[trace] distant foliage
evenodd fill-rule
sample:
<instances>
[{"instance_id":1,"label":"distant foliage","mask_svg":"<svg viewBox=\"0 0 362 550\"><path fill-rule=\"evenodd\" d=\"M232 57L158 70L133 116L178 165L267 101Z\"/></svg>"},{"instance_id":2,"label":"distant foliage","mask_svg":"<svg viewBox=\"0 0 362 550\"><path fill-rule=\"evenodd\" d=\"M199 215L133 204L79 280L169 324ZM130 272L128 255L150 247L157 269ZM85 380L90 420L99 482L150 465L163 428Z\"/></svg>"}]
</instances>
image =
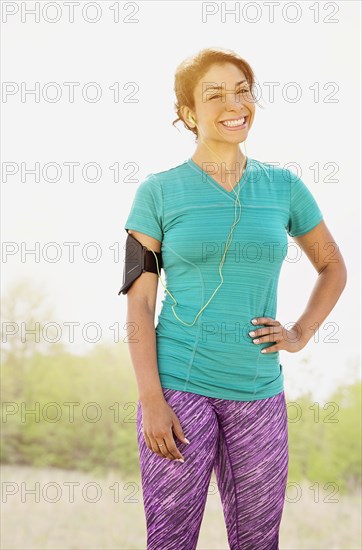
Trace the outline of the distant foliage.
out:
<instances>
[{"instance_id":1,"label":"distant foliage","mask_svg":"<svg viewBox=\"0 0 362 550\"><path fill-rule=\"evenodd\" d=\"M309 394L298 398L296 403L288 401L289 450L290 454L289 471L289 478L297 482L306 478L313 482L323 483L326 492L333 495L333 486L337 491L346 492L355 490L360 486L361 480L361 383L357 381L350 385L340 386L325 403L318 403L312 400Z\"/></svg>"},{"instance_id":2,"label":"distant foliage","mask_svg":"<svg viewBox=\"0 0 362 550\"><path fill-rule=\"evenodd\" d=\"M42 355L35 353L32 357L24 359L21 370L13 366L10 355L1 370L2 393L2 461L9 464L25 464L40 467L49 466L102 473L111 468L120 470L125 474L135 471L138 461L136 432L137 393L133 369L126 358L126 348L122 344L110 346L98 345L89 355L81 357L64 352L54 355Z\"/></svg>"},{"instance_id":3,"label":"distant foliage","mask_svg":"<svg viewBox=\"0 0 362 550\"><path fill-rule=\"evenodd\" d=\"M24 357L20 367L12 362L10 353L1 371L2 397L2 461L9 464L25 464L40 467L50 466L103 473L110 469L118 470L122 476L139 472L136 432L137 392L136 381L125 344L97 345L89 355L81 357L59 350L58 354L46 355L35 353L29 357ZM310 395L301 396L296 402L288 402L289 464L289 480L298 483L304 479L324 485L324 494L333 494L333 486L340 492L352 490L360 485L361 479L360 446L361 420L361 386L358 381L351 385L339 388L326 403L314 403Z\"/></svg>"}]
</instances>

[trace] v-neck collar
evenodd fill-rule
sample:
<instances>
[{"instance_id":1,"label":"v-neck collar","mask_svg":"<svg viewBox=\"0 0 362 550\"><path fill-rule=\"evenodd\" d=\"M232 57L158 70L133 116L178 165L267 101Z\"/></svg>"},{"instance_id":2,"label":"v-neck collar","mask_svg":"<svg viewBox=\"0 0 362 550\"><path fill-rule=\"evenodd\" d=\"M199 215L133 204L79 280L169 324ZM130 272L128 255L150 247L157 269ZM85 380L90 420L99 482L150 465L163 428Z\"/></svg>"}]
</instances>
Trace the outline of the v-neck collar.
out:
<instances>
[{"instance_id":1,"label":"v-neck collar","mask_svg":"<svg viewBox=\"0 0 362 550\"><path fill-rule=\"evenodd\" d=\"M242 189L246 182L247 175L249 174L250 168L252 161L251 157L247 157L245 166L244 171L238 183L234 186L232 190L228 191L222 186L211 176L192 160L191 156L186 161L192 169L196 170L200 174L204 177L216 188L225 195L229 197L232 200L236 199L234 194L238 192L238 188Z\"/></svg>"}]
</instances>

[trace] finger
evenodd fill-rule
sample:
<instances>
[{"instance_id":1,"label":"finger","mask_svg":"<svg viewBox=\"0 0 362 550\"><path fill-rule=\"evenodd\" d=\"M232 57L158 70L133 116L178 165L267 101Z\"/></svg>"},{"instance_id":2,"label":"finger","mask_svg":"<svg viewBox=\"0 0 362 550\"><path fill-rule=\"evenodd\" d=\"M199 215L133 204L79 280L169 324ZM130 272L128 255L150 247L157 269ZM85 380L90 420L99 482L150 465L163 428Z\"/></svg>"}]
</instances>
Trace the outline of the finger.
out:
<instances>
[{"instance_id":1,"label":"finger","mask_svg":"<svg viewBox=\"0 0 362 550\"><path fill-rule=\"evenodd\" d=\"M167 441L167 437L161 440L159 439L155 440L156 444L158 448L158 455L169 460L175 460L175 458L172 453L170 453L168 448ZM181 458L183 458L181 454L181 457L176 457L176 459Z\"/></svg>"},{"instance_id":2,"label":"finger","mask_svg":"<svg viewBox=\"0 0 362 550\"><path fill-rule=\"evenodd\" d=\"M261 353L265 354L278 351L281 349L276 343L276 345L267 347L262 349L261 352Z\"/></svg>"},{"instance_id":3,"label":"finger","mask_svg":"<svg viewBox=\"0 0 362 550\"><path fill-rule=\"evenodd\" d=\"M169 452L168 452L166 443L164 439L157 438L154 441L155 448L157 449L157 454L162 457L165 458L170 458L169 456Z\"/></svg>"},{"instance_id":4,"label":"finger","mask_svg":"<svg viewBox=\"0 0 362 550\"><path fill-rule=\"evenodd\" d=\"M163 457L163 455L160 449L159 448L155 438L153 436L149 435L147 438L148 444L148 448L154 453L161 457ZM146 435L145 438L146 440Z\"/></svg>"},{"instance_id":5,"label":"finger","mask_svg":"<svg viewBox=\"0 0 362 550\"><path fill-rule=\"evenodd\" d=\"M189 444L190 443L186 437L184 433L183 429L178 418L176 414L173 414L173 422L172 427L174 434L178 440L182 442L183 443Z\"/></svg>"},{"instance_id":6,"label":"finger","mask_svg":"<svg viewBox=\"0 0 362 550\"><path fill-rule=\"evenodd\" d=\"M259 337L253 339L253 344L258 345L262 344L263 343L271 343L269 342L277 343L282 342L283 338L280 332L271 332L266 335Z\"/></svg>"},{"instance_id":7,"label":"finger","mask_svg":"<svg viewBox=\"0 0 362 550\"><path fill-rule=\"evenodd\" d=\"M283 331L283 327L279 326L275 326L275 327L256 329L248 333L250 337L254 338L270 334L275 335L281 335L282 331Z\"/></svg>"},{"instance_id":8,"label":"finger","mask_svg":"<svg viewBox=\"0 0 362 550\"><path fill-rule=\"evenodd\" d=\"M155 438L151 438L152 448L153 452L164 458L167 453L167 449L165 443L163 439L157 438L153 437Z\"/></svg>"},{"instance_id":9,"label":"finger","mask_svg":"<svg viewBox=\"0 0 362 550\"><path fill-rule=\"evenodd\" d=\"M145 432L143 432L144 438L146 442L147 447L152 451L153 451L153 450L150 438L148 436Z\"/></svg>"},{"instance_id":10,"label":"finger","mask_svg":"<svg viewBox=\"0 0 362 550\"><path fill-rule=\"evenodd\" d=\"M152 444L152 439L145 434L144 435L147 446L151 451L161 457L163 457L163 455L160 450L157 444L153 443Z\"/></svg>"},{"instance_id":11,"label":"finger","mask_svg":"<svg viewBox=\"0 0 362 550\"><path fill-rule=\"evenodd\" d=\"M159 443L163 446L160 449L164 457L170 460L177 460L181 459L184 460L183 456L179 452L176 446L171 431L171 433L170 437L169 435L165 436L162 443ZM170 452L170 446L173 450L173 447L176 447L176 451Z\"/></svg>"},{"instance_id":12,"label":"finger","mask_svg":"<svg viewBox=\"0 0 362 550\"><path fill-rule=\"evenodd\" d=\"M172 457L172 459L176 460L180 459L184 460L184 458L180 451L179 451L177 447L172 432L170 435L165 438L168 450L168 451Z\"/></svg>"},{"instance_id":13,"label":"finger","mask_svg":"<svg viewBox=\"0 0 362 550\"><path fill-rule=\"evenodd\" d=\"M280 322L272 318L268 317L255 317L256 323L251 323L256 325L263 324L268 324L277 326L280 325Z\"/></svg>"}]
</instances>

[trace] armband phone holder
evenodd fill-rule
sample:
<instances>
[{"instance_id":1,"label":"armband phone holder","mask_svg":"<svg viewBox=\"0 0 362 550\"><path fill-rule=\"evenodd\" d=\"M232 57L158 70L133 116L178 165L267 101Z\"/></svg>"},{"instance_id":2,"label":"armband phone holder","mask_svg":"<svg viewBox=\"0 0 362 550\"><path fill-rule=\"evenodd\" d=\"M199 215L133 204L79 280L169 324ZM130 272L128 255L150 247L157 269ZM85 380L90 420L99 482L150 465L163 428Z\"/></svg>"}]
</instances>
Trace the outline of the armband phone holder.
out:
<instances>
[{"instance_id":1,"label":"armband phone holder","mask_svg":"<svg viewBox=\"0 0 362 550\"><path fill-rule=\"evenodd\" d=\"M157 268L156 259L152 251L148 249L133 236L129 232L126 241L126 246L125 261L123 273L123 283L121 288L118 293L118 295L127 293L129 289L136 279L144 272L150 272L158 274ZM159 270L163 267L161 252L155 252L157 257Z\"/></svg>"}]
</instances>

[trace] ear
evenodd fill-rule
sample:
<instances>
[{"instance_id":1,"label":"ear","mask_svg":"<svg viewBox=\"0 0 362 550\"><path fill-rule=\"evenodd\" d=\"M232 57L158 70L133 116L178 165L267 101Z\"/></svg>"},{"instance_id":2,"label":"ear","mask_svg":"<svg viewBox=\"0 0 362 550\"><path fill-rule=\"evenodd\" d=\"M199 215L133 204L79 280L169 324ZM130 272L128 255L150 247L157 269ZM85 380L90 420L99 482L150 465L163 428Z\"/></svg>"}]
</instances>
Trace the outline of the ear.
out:
<instances>
[{"instance_id":1,"label":"ear","mask_svg":"<svg viewBox=\"0 0 362 550\"><path fill-rule=\"evenodd\" d=\"M193 117L192 112L189 108L185 106L181 106L181 108L180 108L184 122L191 127L192 127L193 123L190 119L191 116L191 118Z\"/></svg>"}]
</instances>

